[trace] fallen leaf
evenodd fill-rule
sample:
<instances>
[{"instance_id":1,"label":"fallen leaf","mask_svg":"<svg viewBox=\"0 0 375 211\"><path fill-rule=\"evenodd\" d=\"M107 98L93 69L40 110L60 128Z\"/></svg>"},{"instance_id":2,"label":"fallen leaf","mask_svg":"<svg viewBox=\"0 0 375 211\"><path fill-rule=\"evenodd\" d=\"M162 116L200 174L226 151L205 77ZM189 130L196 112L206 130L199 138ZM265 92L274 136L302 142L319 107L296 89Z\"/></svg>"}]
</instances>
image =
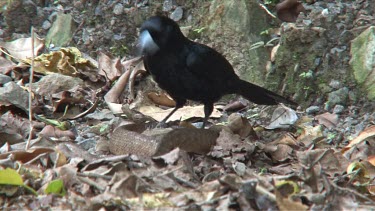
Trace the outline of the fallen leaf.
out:
<instances>
[{"instance_id":1,"label":"fallen leaf","mask_svg":"<svg viewBox=\"0 0 375 211\"><path fill-rule=\"evenodd\" d=\"M244 138L250 135L251 134L255 134L255 133L252 127L247 119L239 114L235 113L232 113L228 118L228 124L227 126L231 129L234 134L236 134L240 135L241 138Z\"/></svg>"},{"instance_id":2,"label":"fallen leaf","mask_svg":"<svg viewBox=\"0 0 375 211\"><path fill-rule=\"evenodd\" d=\"M111 81L113 81L118 78L122 74L123 70L122 69L123 67L121 63L119 58L113 58L112 56L100 51L98 54L98 64L99 74L107 78Z\"/></svg>"},{"instance_id":3,"label":"fallen leaf","mask_svg":"<svg viewBox=\"0 0 375 211\"><path fill-rule=\"evenodd\" d=\"M367 128L358 135L357 137L350 141L350 143L342 149L342 151L343 153L354 146L355 146L368 138L373 137L375 136L375 125L374 125Z\"/></svg>"},{"instance_id":4,"label":"fallen leaf","mask_svg":"<svg viewBox=\"0 0 375 211\"><path fill-rule=\"evenodd\" d=\"M288 128L295 123L298 119L298 117L295 111L292 109L285 106L280 106L274 110L271 120L271 123L267 126L264 128L269 129L284 128Z\"/></svg>"},{"instance_id":5,"label":"fallen leaf","mask_svg":"<svg viewBox=\"0 0 375 211\"><path fill-rule=\"evenodd\" d=\"M9 53L12 56L19 60L24 60L28 58L32 58L33 54L33 50L34 51L34 55L37 56L39 51L44 47L44 40L39 38L36 34L34 41L34 49L32 49L32 39L31 37L27 38L20 38L16 40L9 42L0 42L0 46L6 49Z\"/></svg>"},{"instance_id":6,"label":"fallen leaf","mask_svg":"<svg viewBox=\"0 0 375 211\"><path fill-rule=\"evenodd\" d=\"M337 114L334 114L327 112L316 116L315 119L318 120L319 124L321 124L330 129L336 127L336 126L338 123L339 119Z\"/></svg>"},{"instance_id":7,"label":"fallen leaf","mask_svg":"<svg viewBox=\"0 0 375 211\"><path fill-rule=\"evenodd\" d=\"M158 105L166 106L171 107L175 107L176 103L170 96L165 93L150 92L146 95L151 99L151 101Z\"/></svg>"},{"instance_id":8,"label":"fallen leaf","mask_svg":"<svg viewBox=\"0 0 375 211\"><path fill-rule=\"evenodd\" d=\"M81 52L77 48L73 47L67 48L62 48L58 51L54 51L48 54L43 54L39 56L34 58L34 71L39 73L44 74L60 73L65 75L74 76L78 73L80 69L84 70L85 69L95 68L95 65L89 60L83 57ZM27 58L24 62L31 65L31 60Z\"/></svg>"},{"instance_id":9,"label":"fallen leaf","mask_svg":"<svg viewBox=\"0 0 375 211\"><path fill-rule=\"evenodd\" d=\"M200 105L196 106L184 106L184 107L177 110L168 120L169 121L183 120L188 119L194 117L204 117L204 112L203 105ZM139 112L143 113L143 114L151 117L156 120L160 122L161 121L173 110L173 108L165 110L155 106L143 106L139 108ZM215 105L213 112L210 116L212 118L220 118L222 114L218 110L216 106Z\"/></svg>"}]
</instances>

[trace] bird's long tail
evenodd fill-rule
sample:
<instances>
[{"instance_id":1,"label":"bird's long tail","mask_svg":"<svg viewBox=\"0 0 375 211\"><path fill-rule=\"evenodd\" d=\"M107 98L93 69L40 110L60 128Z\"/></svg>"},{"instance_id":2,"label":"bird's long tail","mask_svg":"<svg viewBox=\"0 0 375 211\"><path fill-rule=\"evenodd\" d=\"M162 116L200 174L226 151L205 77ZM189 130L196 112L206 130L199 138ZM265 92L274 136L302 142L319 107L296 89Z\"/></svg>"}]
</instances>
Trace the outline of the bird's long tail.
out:
<instances>
[{"instance_id":1,"label":"bird's long tail","mask_svg":"<svg viewBox=\"0 0 375 211\"><path fill-rule=\"evenodd\" d=\"M291 107L295 108L299 105L297 103L287 99L286 98L266 89L251 83L241 80L239 80L237 88L236 93L241 95L245 98L257 104L266 105L276 105L279 103L283 103L291 106Z\"/></svg>"}]
</instances>

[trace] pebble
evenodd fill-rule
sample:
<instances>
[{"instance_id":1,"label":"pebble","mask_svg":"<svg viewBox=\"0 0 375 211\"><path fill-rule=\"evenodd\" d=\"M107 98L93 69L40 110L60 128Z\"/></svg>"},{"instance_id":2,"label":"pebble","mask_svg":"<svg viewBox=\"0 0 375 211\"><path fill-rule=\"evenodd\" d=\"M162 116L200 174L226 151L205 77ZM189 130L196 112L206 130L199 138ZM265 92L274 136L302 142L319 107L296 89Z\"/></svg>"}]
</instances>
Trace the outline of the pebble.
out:
<instances>
[{"instance_id":1,"label":"pebble","mask_svg":"<svg viewBox=\"0 0 375 211\"><path fill-rule=\"evenodd\" d=\"M0 74L0 86L1 86L11 81L12 81L11 77L10 77L6 75Z\"/></svg>"},{"instance_id":2,"label":"pebble","mask_svg":"<svg viewBox=\"0 0 375 211\"><path fill-rule=\"evenodd\" d=\"M181 6L179 6L171 13L170 17L172 20L177 21L181 20L181 19L183 15L183 10Z\"/></svg>"},{"instance_id":3,"label":"pebble","mask_svg":"<svg viewBox=\"0 0 375 211\"><path fill-rule=\"evenodd\" d=\"M102 8L99 6L98 5L95 9L94 14L97 16L102 16L103 15Z\"/></svg>"},{"instance_id":4,"label":"pebble","mask_svg":"<svg viewBox=\"0 0 375 211\"><path fill-rule=\"evenodd\" d=\"M46 20L45 20L42 25L42 27L44 30L48 30L51 26L51 25L50 21Z\"/></svg>"},{"instance_id":5,"label":"pebble","mask_svg":"<svg viewBox=\"0 0 375 211\"><path fill-rule=\"evenodd\" d=\"M337 114L341 114L344 110L346 108L342 105L336 105L333 110L333 113Z\"/></svg>"},{"instance_id":6,"label":"pebble","mask_svg":"<svg viewBox=\"0 0 375 211\"><path fill-rule=\"evenodd\" d=\"M330 84L328 85L331 87L335 89L339 89L340 87L340 82L337 80L331 80Z\"/></svg>"},{"instance_id":7,"label":"pebble","mask_svg":"<svg viewBox=\"0 0 375 211\"><path fill-rule=\"evenodd\" d=\"M165 0L163 4L163 11L167 12L171 10L172 10L173 6L173 0Z\"/></svg>"},{"instance_id":8,"label":"pebble","mask_svg":"<svg viewBox=\"0 0 375 211\"><path fill-rule=\"evenodd\" d=\"M319 106L311 106L307 108L306 111L307 114L313 114L319 112L320 108Z\"/></svg>"},{"instance_id":9,"label":"pebble","mask_svg":"<svg viewBox=\"0 0 375 211\"><path fill-rule=\"evenodd\" d=\"M119 3L115 5L113 9L113 13L116 15L120 15L123 14L124 10L124 6L120 3Z\"/></svg>"},{"instance_id":10,"label":"pebble","mask_svg":"<svg viewBox=\"0 0 375 211\"><path fill-rule=\"evenodd\" d=\"M344 88L341 88L328 94L328 100L325 104L325 110L329 110L333 106L339 104L344 104L344 106L347 102L349 93L349 89L346 87L342 87Z\"/></svg>"}]
</instances>

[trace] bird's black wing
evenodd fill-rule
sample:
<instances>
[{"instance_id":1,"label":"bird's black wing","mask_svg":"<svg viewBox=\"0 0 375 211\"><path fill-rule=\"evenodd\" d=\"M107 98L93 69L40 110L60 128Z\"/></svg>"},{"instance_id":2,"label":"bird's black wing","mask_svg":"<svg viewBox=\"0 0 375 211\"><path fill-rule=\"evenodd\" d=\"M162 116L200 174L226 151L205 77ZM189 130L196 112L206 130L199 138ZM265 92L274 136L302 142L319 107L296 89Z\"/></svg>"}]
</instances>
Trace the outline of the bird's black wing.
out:
<instances>
[{"instance_id":1,"label":"bird's black wing","mask_svg":"<svg viewBox=\"0 0 375 211\"><path fill-rule=\"evenodd\" d=\"M186 65L187 71L189 71L197 77L203 79L201 80L207 81L207 85L211 86L216 89L229 89L230 84L237 81L238 77L235 73L230 63L219 53L213 49L207 46L200 44L192 42L189 46L189 50L187 54L186 61ZM230 93L231 90L227 90L226 92ZM222 93L225 94L225 92Z\"/></svg>"}]
</instances>

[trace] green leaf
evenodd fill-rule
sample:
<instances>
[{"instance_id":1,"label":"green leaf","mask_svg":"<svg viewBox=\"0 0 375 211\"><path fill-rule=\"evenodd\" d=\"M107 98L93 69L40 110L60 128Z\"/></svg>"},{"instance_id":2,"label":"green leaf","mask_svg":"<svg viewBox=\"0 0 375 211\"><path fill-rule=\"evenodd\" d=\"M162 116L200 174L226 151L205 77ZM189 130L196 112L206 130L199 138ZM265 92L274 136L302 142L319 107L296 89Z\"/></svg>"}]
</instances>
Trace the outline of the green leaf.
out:
<instances>
[{"instance_id":1,"label":"green leaf","mask_svg":"<svg viewBox=\"0 0 375 211\"><path fill-rule=\"evenodd\" d=\"M66 193L66 191L64 187L63 181L61 179L57 179L50 182L44 192L47 194L57 194L61 196L64 196Z\"/></svg>"},{"instance_id":2,"label":"green leaf","mask_svg":"<svg viewBox=\"0 0 375 211\"><path fill-rule=\"evenodd\" d=\"M8 168L4 170L0 170L0 184L3 185L17 185L22 186L24 185L23 182L22 178L17 171L16 171L12 169Z\"/></svg>"},{"instance_id":3,"label":"green leaf","mask_svg":"<svg viewBox=\"0 0 375 211\"><path fill-rule=\"evenodd\" d=\"M23 184L23 180L20 174L15 170L8 168L4 170L0 170L0 185L10 185L21 186L28 190L35 195L37 195L37 192L32 188L28 186Z\"/></svg>"}]
</instances>

